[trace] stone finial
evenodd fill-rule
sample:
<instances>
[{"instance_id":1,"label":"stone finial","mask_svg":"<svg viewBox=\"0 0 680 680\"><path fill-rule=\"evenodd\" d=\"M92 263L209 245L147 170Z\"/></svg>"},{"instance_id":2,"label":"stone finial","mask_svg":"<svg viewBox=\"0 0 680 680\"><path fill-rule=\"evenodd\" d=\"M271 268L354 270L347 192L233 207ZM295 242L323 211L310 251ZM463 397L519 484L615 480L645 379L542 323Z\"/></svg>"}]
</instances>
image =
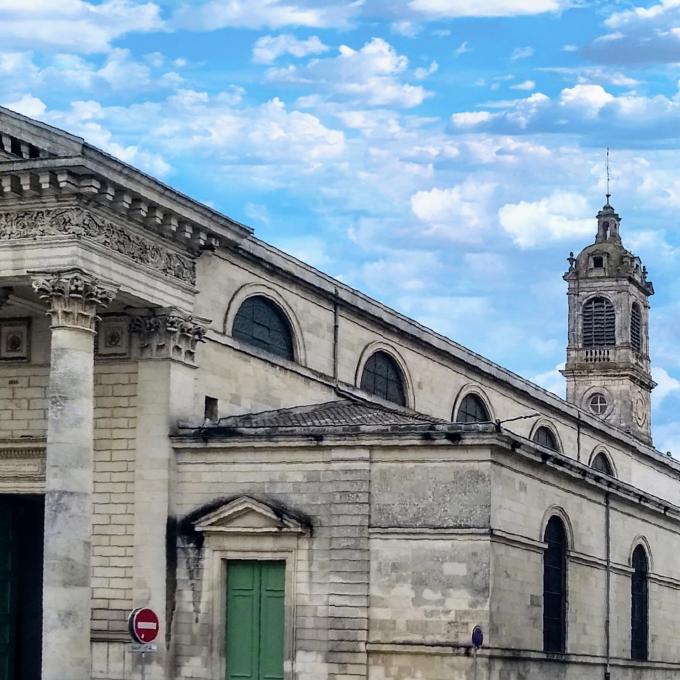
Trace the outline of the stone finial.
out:
<instances>
[{"instance_id":1,"label":"stone finial","mask_svg":"<svg viewBox=\"0 0 680 680\"><path fill-rule=\"evenodd\" d=\"M176 359L194 365L197 344L205 341L206 327L209 321L191 316L175 308L153 309L149 314L132 318L131 329L133 333L139 334L141 355L146 358Z\"/></svg>"},{"instance_id":2,"label":"stone finial","mask_svg":"<svg viewBox=\"0 0 680 680\"><path fill-rule=\"evenodd\" d=\"M33 287L38 296L49 303L49 309L47 313L51 317L52 328L69 327L94 332L97 319L97 308L105 308L114 299L116 292L116 287L104 284L94 277L78 269L37 277L33 281Z\"/></svg>"}]
</instances>

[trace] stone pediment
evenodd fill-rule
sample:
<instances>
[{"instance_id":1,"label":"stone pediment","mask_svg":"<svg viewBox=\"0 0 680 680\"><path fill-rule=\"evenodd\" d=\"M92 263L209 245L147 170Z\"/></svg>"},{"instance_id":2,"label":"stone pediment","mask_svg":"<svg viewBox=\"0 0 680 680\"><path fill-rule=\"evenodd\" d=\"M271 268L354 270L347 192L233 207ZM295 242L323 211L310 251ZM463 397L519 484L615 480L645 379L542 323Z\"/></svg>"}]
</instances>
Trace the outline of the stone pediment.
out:
<instances>
[{"instance_id":1,"label":"stone pediment","mask_svg":"<svg viewBox=\"0 0 680 680\"><path fill-rule=\"evenodd\" d=\"M204 534L215 533L244 534L279 534L283 533L296 534L308 533L309 529L307 524L290 513L261 501L248 496L242 496L226 503L210 513L197 520L194 525L195 530Z\"/></svg>"}]
</instances>

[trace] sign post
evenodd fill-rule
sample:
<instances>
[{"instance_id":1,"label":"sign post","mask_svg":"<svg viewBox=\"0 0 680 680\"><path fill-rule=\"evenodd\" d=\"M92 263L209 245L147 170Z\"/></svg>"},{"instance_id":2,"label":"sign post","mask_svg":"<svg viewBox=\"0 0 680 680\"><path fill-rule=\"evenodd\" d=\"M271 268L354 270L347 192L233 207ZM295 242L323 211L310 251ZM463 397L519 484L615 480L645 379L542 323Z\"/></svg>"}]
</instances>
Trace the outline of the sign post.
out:
<instances>
[{"instance_id":1,"label":"sign post","mask_svg":"<svg viewBox=\"0 0 680 680\"><path fill-rule=\"evenodd\" d=\"M473 629L471 637L472 644L473 648L474 660L474 680L477 680L477 668L478 670L477 656L479 648L483 645L484 637L482 628L477 624Z\"/></svg>"},{"instance_id":2,"label":"sign post","mask_svg":"<svg viewBox=\"0 0 680 680\"><path fill-rule=\"evenodd\" d=\"M153 643L157 636L159 631L159 621L158 617L154 611L148 608L136 608L130 614L128 618L128 629L133 642L131 646L131 652L136 653L141 653L141 680L145 680L146 653L156 651L157 647Z\"/></svg>"}]
</instances>

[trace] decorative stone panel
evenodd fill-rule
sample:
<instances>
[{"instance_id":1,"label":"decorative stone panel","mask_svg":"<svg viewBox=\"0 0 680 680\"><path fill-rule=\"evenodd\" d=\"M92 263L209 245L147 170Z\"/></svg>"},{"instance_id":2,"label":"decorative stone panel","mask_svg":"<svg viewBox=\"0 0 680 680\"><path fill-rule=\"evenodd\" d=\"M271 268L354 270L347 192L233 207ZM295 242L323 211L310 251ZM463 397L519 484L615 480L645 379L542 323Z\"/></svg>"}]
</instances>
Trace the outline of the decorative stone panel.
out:
<instances>
[{"instance_id":1,"label":"decorative stone panel","mask_svg":"<svg viewBox=\"0 0 680 680\"><path fill-rule=\"evenodd\" d=\"M180 280L194 286L196 278L194 260L148 238L142 236L78 207L69 207L60 209L49 209L0 213L0 240L21 239L29 239L33 240L46 236L55 236L62 235L88 238L113 251L128 257L138 264L146 265L163 274Z\"/></svg>"}]
</instances>

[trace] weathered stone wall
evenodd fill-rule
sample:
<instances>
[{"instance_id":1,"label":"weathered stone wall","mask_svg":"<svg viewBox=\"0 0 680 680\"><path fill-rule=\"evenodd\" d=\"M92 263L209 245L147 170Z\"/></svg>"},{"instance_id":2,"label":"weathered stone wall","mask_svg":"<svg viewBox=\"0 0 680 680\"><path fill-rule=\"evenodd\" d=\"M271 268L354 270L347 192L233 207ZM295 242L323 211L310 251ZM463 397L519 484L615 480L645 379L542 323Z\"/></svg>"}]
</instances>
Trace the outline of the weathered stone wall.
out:
<instances>
[{"instance_id":1,"label":"weathered stone wall","mask_svg":"<svg viewBox=\"0 0 680 680\"><path fill-rule=\"evenodd\" d=\"M367 637L369 560L368 539L368 494L369 486L368 449L293 448L265 449L231 449L227 451L187 450L178 454L176 507L181 517L217 500L246 494L273 500L310 516L313 526L312 537L300 537L292 552L292 568L295 573L294 618L286 623L295 630L294 658L290 659L297 680L366 678L365 642ZM213 622L223 619L221 585L205 561L206 547L197 551L190 541L180 535L176 607L174 617L175 658L179 678L214 678L223 643ZM251 556L246 539L233 536L222 547L235 556ZM276 538L267 548L276 550Z\"/></svg>"},{"instance_id":2,"label":"weathered stone wall","mask_svg":"<svg viewBox=\"0 0 680 680\"><path fill-rule=\"evenodd\" d=\"M136 423L137 363L132 361L99 360L95 366L95 399L93 525L92 546L92 625L94 637L117 637L119 641L127 639L127 615L132 608L134 525L134 476Z\"/></svg>"}]
</instances>

